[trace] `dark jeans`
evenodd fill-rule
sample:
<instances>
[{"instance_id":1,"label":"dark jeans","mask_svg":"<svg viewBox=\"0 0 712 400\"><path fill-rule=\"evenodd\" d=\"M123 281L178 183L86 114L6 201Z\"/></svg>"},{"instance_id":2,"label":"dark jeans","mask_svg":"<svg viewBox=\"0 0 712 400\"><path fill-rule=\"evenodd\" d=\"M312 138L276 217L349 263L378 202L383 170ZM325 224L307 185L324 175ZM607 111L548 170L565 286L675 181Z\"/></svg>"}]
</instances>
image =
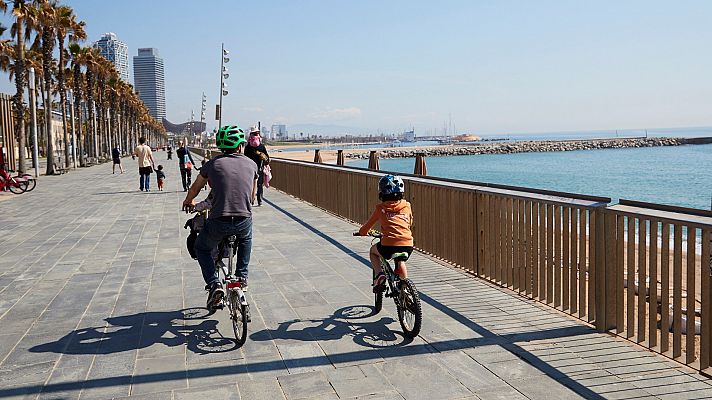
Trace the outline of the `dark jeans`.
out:
<instances>
[{"instance_id":1,"label":"dark jeans","mask_svg":"<svg viewBox=\"0 0 712 400\"><path fill-rule=\"evenodd\" d=\"M257 188L257 192L256 195L258 204L261 204L263 199L263 193L264 173L261 171L259 171L258 174Z\"/></svg>"},{"instance_id":2,"label":"dark jeans","mask_svg":"<svg viewBox=\"0 0 712 400\"><path fill-rule=\"evenodd\" d=\"M208 219L199 234L194 247L202 272L205 283L209 285L219 281L218 271L216 269L213 251L224 237L232 235L236 235L237 239L237 246L236 269L234 272L237 277L247 280L248 274L248 266L251 254L252 240L252 221L251 217L236 217L234 222L217 219Z\"/></svg>"},{"instance_id":3,"label":"dark jeans","mask_svg":"<svg viewBox=\"0 0 712 400\"><path fill-rule=\"evenodd\" d=\"M191 184L191 176L192 170L181 167L180 168L181 176L183 188L184 190L188 190L190 188Z\"/></svg>"},{"instance_id":4,"label":"dark jeans","mask_svg":"<svg viewBox=\"0 0 712 400\"><path fill-rule=\"evenodd\" d=\"M144 168L139 168L140 180L140 189L142 192L145 188L145 190L148 191L150 187L150 176L152 172L152 171L151 167L142 167Z\"/></svg>"}]
</instances>

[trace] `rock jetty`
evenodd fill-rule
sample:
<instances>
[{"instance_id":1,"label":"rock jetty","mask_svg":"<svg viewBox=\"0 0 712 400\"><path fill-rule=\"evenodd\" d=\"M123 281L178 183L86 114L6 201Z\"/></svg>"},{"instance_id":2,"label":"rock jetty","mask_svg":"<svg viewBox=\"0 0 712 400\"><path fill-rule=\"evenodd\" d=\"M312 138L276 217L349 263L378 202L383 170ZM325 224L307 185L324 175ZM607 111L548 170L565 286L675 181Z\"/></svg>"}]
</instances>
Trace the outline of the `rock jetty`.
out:
<instances>
[{"instance_id":1,"label":"rock jetty","mask_svg":"<svg viewBox=\"0 0 712 400\"><path fill-rule=\"evenodd\" d=\"M681 138L653 138L602 139L590 140L544 141L526 141L491 143L467 145L456 145L429 147L414 149L386 149L378 150L380 158L413 158L419 153L423 153L427 156L446 156L492 154L506 154L532 152L554 152L584 150L620 148L634 148L668 146L676 146L686 144L686 140ZM350 153L344 152L345 158L356 159L368 159L370 152L354 152Z\"/></svg>"}]
</instances>

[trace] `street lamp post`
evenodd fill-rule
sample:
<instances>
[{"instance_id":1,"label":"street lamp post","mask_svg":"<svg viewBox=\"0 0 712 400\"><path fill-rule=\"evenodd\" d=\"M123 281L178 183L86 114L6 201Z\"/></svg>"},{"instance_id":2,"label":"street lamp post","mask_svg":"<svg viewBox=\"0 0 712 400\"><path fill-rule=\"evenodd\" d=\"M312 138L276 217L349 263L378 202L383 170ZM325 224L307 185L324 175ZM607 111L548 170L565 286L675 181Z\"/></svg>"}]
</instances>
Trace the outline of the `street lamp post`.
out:
<instances>
[{"instance_id":1,"label":"street lamp post","mask_svg":"<svg viewBox=\"0 0 712 400\"><path fill-rule=\"evenodd\" d=\"M69 92L69 96L70 117L71 121L72 143L72 148L73 168L76 169L77 167L76 141L75 121L74 116L74 105L73 92L71 89Z\"/></svg>"},{"instance_id":2,"label":"street lamp post","mask_svg":"<svg viewBox=\"0 0 712 400\"><path fill-rule=\"evenodd\" d=\"M219 104L217 112L218 128L219 130L222 125L222 111L223 107L222 102L223 96L229 95L226 89L226 85L225 81L229 76L227 68L224 65L230 61L228 57L229 51L225 49L223 42L221 45L221 62L220 83L220 87Z\"/></svg>"}]
</instances>

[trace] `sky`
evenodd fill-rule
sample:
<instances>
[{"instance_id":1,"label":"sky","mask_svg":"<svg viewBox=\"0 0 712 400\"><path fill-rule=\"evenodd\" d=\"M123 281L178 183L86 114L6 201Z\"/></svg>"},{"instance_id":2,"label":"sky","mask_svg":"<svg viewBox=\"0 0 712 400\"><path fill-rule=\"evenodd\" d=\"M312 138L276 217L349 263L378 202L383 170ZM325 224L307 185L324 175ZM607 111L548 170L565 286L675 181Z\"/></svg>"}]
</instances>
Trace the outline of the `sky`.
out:
<instances>
[{"instance_id":1,"label":"sky","mask_svg":"<svg viewBox=\"0 0 712 400\"><path fill-rule=\"evenodd\" d=\"M199 117L202 92L208 97L207 126L214 127L214 109L218 99L221 42L230 52L228 94L224 99L223 121L242 125L284 123L291 132L304 126L318 134L336 125L364 133L396 133L414 127L417 134L440 134L451 117L458 133L491 134L593 130L712 126L712 1L604 0L600 1L446 0L330 1L326 0L274 1L213 0L207 1L164 0L64 0L86 24L90 43L106 32L115 32L129 47L130 59L140 47L157 47L165 62L167 118L176 124L190 119L191 109ZM0 92L13 91L7 76L0 78Z\"/></svg>"}]
</instances>

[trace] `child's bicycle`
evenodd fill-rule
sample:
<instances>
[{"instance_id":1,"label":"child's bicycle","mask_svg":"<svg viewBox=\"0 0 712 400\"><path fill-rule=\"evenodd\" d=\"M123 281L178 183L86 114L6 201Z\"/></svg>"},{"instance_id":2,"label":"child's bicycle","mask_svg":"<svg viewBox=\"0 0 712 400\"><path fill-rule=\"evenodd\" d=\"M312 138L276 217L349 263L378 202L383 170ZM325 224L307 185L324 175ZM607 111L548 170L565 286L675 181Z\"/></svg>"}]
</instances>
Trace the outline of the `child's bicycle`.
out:
<instances>
[{"instance_id":1,"label":"child's bicycle","mask_svg":"<svg viewBox=\"0 0 712 400\"><path fill-rule=\"evenodd\" d=\"M397 309L397 313L400 324L406 337L413 338L419 334L422 322L422 311L419 295L414 283L409 279L402 279L396 274L391 266L390 261L396 258L406 256L407 258L407 253L394 253L391 259L386 259L380 255L380 261L382 269L386 277L387 284L380 287L374 288L375 304L375 313L379 313L382 309L383 296L393 298ZM381 238L381 234L375 231L371 230L367 234L373 237L372 243ZM359 236L357 231L353 236ZM373 279L375 280L375 272L373 272Z\"/></svg>"}]
</instances>

